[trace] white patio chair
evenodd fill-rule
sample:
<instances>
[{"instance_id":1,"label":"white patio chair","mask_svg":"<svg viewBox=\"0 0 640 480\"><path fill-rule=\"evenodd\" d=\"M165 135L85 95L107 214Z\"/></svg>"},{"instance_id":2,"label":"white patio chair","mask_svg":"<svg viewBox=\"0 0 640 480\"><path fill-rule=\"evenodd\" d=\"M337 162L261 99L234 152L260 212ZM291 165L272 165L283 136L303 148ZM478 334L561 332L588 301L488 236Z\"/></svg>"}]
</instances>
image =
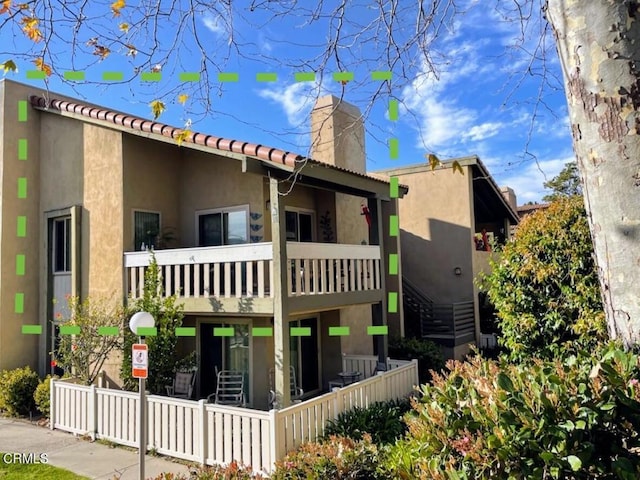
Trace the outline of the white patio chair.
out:
<instances>
[{"instance_id":1,"label":"white patio chair","mask_svg":"<svg viewBox=\"0 0 640 480\"><path fill-rule=\"evenodd\" d=\"M207 397L208 402L222 405L239 406L245 406L246 402L244 388L245 376L244 372L228 370L223 370L217 373L217 379L216 392Z\"/></svg>"},{"instance_id":2,"label":"white patio chair","mask_svg":"<svg viewBox=\"0 0 640 480\"><path fill-rule=\"evenodd\" d=\"M297 379L294 366L290 366L290 398L292 403L301 403L304 392L302 388L298 386ZM271 368L269 371L270 385L269 399L269 403L270 409L274 407L276 402L275 381L275 369Z\"/></svg>"},{"instance_id":3,"label":"white patio chair","mask_svg":"<svg viewBox=\"0 0 640 480\"><path fill-rule=\"evenodd\" d=\"M165 386L168 396L176 398L190 399L193 393L197 370L197 366L188 370L181 370L176 372L172 385Z\"/></svg>"}]
</instances>

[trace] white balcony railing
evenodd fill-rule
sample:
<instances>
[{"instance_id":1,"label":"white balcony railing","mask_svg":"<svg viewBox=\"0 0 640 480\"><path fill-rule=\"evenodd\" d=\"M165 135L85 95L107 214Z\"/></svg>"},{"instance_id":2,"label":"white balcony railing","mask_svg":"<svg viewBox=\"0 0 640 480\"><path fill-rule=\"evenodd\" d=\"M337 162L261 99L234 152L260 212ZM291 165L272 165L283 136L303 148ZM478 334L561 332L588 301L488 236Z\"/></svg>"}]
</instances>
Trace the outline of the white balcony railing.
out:
<instances>
[{"instance_id":1,"label":"white balcony railing","mask_svg":"<svg viewBox=\"0 0 640 480\"><path fill-rule=\"evenodd\" d=\"M273 282L272 244L268 242L240 245L160 250L154 253L161 274L165 296L177 295L182 298L272 298L276 287ZM288 292L290 296L314 295L375 290L381 289L380 246L333 244L287 242L287 253L290 269ZM145 273L151 258L150 252L128 252L123 255L128 282L128 292L132 298L139 298L143 291Z\"/></svg>"}]
</instances>

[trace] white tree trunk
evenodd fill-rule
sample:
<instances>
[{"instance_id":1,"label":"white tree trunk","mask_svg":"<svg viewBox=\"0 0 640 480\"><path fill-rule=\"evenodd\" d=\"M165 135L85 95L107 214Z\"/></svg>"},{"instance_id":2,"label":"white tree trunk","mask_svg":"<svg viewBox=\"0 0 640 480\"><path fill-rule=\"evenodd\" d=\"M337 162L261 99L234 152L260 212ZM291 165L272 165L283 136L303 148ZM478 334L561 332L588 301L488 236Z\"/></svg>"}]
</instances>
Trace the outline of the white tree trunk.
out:
<instances>
[{"instance_id":1,"label":"white tree trunk","mask_svg":"<svg viewBox=\"0 0 640 480\"><path fill-rule=\"evenodd\" d=\"M594 244L606 316L611 337L622 339L627 346L640 342L640 116L640 7L638 1L624 0L547 0L547 18L555 33L558 52L563 71L575 152L583 183L583 192Z\"/></svg>"}]
</instances>

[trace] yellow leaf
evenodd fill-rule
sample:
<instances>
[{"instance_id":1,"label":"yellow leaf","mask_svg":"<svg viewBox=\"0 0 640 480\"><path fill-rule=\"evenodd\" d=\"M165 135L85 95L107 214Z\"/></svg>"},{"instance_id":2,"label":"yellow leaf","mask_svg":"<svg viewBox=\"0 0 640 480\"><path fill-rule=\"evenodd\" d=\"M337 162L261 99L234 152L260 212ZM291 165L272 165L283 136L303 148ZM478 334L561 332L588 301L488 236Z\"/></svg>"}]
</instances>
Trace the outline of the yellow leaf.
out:
<instances>
[{"instance_id":1,"label":"yellow leaf","mask_svg":"<svg viewBox=\"0 0 640 480\"><path fill-rule=\"evenodd\" d=\"M116 17L120 15L120 13L121 9L125 7L125 1L123 0L116 0L111 4L111 8L115 18Z\"/></svg>"},{"instance_id":2,"label":"yellow leaf","mask_svg":"<svg viewBox=\"0 0 640 480\"><path fill-rule=\"evenodd\" d=\"M43 58L41 57L40 57L33 61L33 62L36 66L38 70L42 71L48 76L52 75L52 70L50 66L44 62Z\"/></svg>"},{"instance_id":3,"label":"yellow leaf","mask_svg":"<svg viewBox=\"0 0 640 480\"><path fill-rule=\"evenodd\" d=\"M425 156L428 158L428 162L431 168L431 170L433 170L442 164L435 154L429 154Z\"/></svg>"},{"instance_id":4,"label":"yellow leaf","mask_svg":"<svg viewBox=\"0 0 640 480\"><path fill-rule=\"evenodd\" d=\"M456 170L457 171L459 171L463 176L464 174L464 172L462 167L458 161L453 161L452 164L452 170L455 175Z\"/></svg>"},{"instance_id":5,"label":"yellow leaf","mask_svg":"<svg viewBox=\"0 0 640 480\"><path fill-rule=\"evenodd\" d=\"M189 96L186 94L182 94L178 95L178 101L179 103L184 105L186 102Z\"/></svg>"},{"instance_id":6,"label":"yellow leaf","mask_svg":"<svg viewBox=\"0 0 640 480\"><path fill-rule=\"evenodd\" d=\"M11 60L7 60L2 64L0 64L1 65L3 69L5 74L9 72L9 71L16 72L17 72L17 68L15 63Z\"/></svg>"},{"instance_id":7,"label":"yellow leaf","mask_svg":"<svg viewBox=\"0 0 640 480\"><path fill-rule=\"evenodd\" d=\"M153 100L150 104L154 118L155 119L156 119L164 112L165 108L165 107L164 103L158 100Z\"/></svg>"},{"instance_id":8,"label":"yellow leaf","mask_svg":"<svg viewBox=\"0 0 640 480\"><path fill-rule=\"evenodd\" d=\"M127 23L122 23L119 25L119 29L125 33L128 33L129 29L129 24Z\"/></svg>"},{"instance_id":9,"label":"yellow leaf","mask_svg":"<svg viewBox=\"0 0 640 480\"><path fill-rule=\"evenodd\" d=\"M23 31L31 40L35 42L39 42L43 37L41 32L38 27L39 21L36 17L25 17L20 21L23 25Z\"/></svg>"},{"instance_id":10,"label":"yellow leaf","mask_svg":"<svg viewBox=\"0 0 640 480\"><path fill-rule=\"evenodd\" d=\"M179 146L191 135L191 131L187 130L183 130L176 136L176 140Z\"/></svg>"},{"instance_id":11,"label":"yellow leaf","mask_svg":"<svg viewBox=\"0 0 640 480\"><path fill-rule=\"evenodd\" d=\"M3 0L1 6L2 4L2 8L0 10L0 14L7 13L8 13L11 5L11 0Z\"/></svg>"},{"instance_id":12,"label":"yellow leaf","mask_svg":"<svg viewBox=\"0 0 640 480\"><path fill-rule=\"evenodd\" d=\"M110 53L110 49L106 47L100 45L96 45L93 54L94 55L101 57L101 60L105 59Z\"/></svg>"}]
</instances>

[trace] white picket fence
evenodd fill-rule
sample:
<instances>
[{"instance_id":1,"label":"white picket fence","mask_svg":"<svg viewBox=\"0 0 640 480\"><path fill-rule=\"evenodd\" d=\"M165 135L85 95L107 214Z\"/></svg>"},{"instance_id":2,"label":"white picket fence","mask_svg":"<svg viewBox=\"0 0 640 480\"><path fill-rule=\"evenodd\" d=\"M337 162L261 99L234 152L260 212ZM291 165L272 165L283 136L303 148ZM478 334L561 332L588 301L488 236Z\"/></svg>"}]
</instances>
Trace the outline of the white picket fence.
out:
<instances>
[{"instance_id":1,"label":"white picket fence","mask_svg":"<svg viewBox=\"0 0 640 480\"><path fill-rule=\"evenodd\" d=\"M229 463L234 460L244 465L249 465L256 471L271 472L276 460L282 459L287 452L322 435L329 420L335 419L340 413L358 406L365 407L374 402L401 398L411 393L418 382L418 366L415 360L411 362L392 361L391 370L281 410L264 411L205 403L205 400L191 401L151 395L146 397L147 449L154 449L161 454L209 465ZM105 439L121 445L137 447L137 413L139 398L137 393L87 386L51 380L50 427L97 439Z\"/></svg>"}]
</instances>

